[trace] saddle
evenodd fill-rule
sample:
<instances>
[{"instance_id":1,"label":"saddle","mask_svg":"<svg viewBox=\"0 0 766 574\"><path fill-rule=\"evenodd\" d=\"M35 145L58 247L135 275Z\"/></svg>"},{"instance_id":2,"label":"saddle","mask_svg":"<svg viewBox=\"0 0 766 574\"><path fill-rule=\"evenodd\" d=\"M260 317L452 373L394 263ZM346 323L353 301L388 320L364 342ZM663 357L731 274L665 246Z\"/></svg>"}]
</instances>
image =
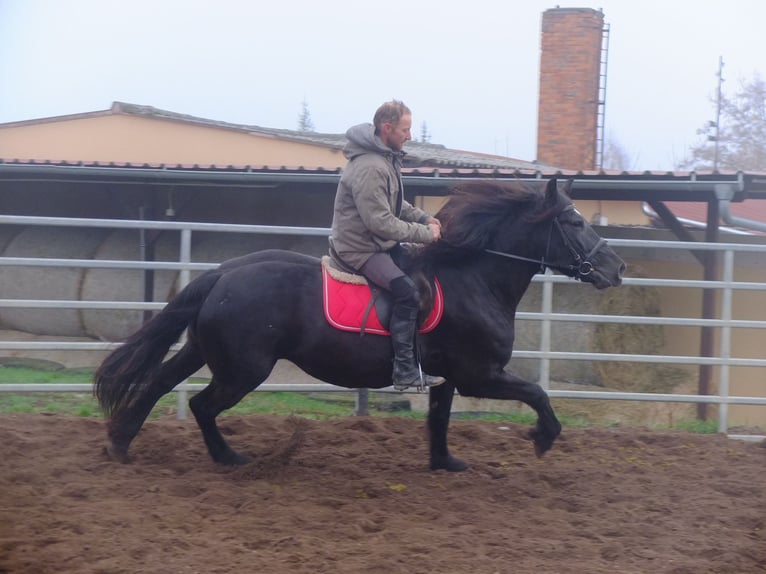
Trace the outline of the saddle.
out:
<instances>
[{"instance_id":1,"label":"saddle","mask_svg":"<svg viewBox=\"0 0 766 574\"><path fill-rule=\"evenodd\" d=\"M367 281L365 276L340 269L330 256L324 256L322 260L323 306L326 319L334 327L344 331L385 335L390 335L388 328L392 305L392 298L389 292ZM412 276L421 294L421 308L418 320L418 333L427 333L433 330L441 320L444 306L442 289L436 277L431 284L423 274L416 274Z\"/></svg>"}]
</instances>

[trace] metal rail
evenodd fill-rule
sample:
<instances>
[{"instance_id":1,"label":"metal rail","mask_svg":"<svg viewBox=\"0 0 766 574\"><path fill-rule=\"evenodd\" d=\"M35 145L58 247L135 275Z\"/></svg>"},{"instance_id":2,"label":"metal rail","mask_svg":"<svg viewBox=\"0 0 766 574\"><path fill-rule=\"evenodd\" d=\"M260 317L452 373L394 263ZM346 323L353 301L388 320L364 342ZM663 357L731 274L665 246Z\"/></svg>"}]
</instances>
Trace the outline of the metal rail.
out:
<instances>
[{"instance_id":1,"label":"metal rail","mask_svg":"<svg viewBox=\"0 0 766 574\"><path fill-rule=\"evenodd\" d=\"M736 357L731 354L731 329L765 329L766 321L733 319L731 311L734 291L751 291L766 293L766 283L734 281L733 273L735 253L766 254L766 245L731 243L693 243L693 250L723 251L724 261L722 280L716 281L647 278L625 278L624 285L682 288L715 289L722 292L722 310L719 318L709 319L674 317L651 317L558 313L552 313L553 286L557 284L573 282L570 278L549 274L535 276L534 281L543 283L543 298L541 312L519 312L516 318L542 322L540 350L514 350L514 357L541 360L540 383L552 397L584 399L706 403L719 405L719 432L728 430L728 404L766 405L766 397L729 396L730 367L766 368L766 359ZM602 361L696 365L714 365L720 367L718 395L688 395L657 393L605 392L549 389L551 360ZM719 328L721 333L718 357L567 352L552 351L550 341L551 328L558 322L642 324ZM23 225L176 230L182 235L178 262L0 257L0 266L17 266L173 270L180 271L182 286L189 282L190 272L214 268L217 263L191 262L191 234L195 231L233 233L326 236L330 230L325 228L193 223L184 222L9 216L0 214L0 224ZM0 308L50 308L130 310L159 310L166 304L161 302L0 299ZM115 349L119 343L50 341L42 342L0 341L0 350L46 350L101 351ZM92 384L84 382L68 384L0 384L0 392L91 392ZM613 247L689 250L690 243L674 241L642 241L610 238ZM345 391L349 389L326 384L266 384L257 389L265 391ZM183 382L176 389L179 393L179 413L185 412L185 394L204 388L203 384ZM170 350L181 348L177 343Z\"/></svg>"}]
</instances>

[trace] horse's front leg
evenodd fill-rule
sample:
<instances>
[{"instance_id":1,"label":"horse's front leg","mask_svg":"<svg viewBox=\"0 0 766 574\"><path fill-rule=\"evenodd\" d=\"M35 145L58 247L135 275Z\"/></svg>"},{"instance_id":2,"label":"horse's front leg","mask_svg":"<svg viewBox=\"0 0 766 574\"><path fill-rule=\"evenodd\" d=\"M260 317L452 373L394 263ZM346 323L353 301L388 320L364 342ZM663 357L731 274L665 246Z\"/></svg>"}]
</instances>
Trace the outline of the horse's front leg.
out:
<instances>
[{"instance_id":1,"label":"horse's front leg","mask_svg":"<svg viewBox=\"0 0 766 574\"><path fill-rule=\"evenodd\" d=\"M455 386L449 380L440 385L429 389L428 429L429 437L430 461L430 470L445 470L456 472L465 470L469 467L464 461L452 456L449 452L447 444L447 434Z\"/></svg>"},{"instance_id":2,"label":"horse's front leg","mask_svg":"<svg viewBox=\"0 0 766 574\"><path fill-rule=\"evenodd\" d=\"M550 449L554 442L561 432L561 425L554 412L547 394L538 384L531 383L503 371L500 372L480 382L473 382L463 385L458 385L457 389L461 395L470 397L521 401L535 410L538 416L537 426L530 432L530 437L533 439L537 456L541 456Z\"/></svg>"}]
</instances>

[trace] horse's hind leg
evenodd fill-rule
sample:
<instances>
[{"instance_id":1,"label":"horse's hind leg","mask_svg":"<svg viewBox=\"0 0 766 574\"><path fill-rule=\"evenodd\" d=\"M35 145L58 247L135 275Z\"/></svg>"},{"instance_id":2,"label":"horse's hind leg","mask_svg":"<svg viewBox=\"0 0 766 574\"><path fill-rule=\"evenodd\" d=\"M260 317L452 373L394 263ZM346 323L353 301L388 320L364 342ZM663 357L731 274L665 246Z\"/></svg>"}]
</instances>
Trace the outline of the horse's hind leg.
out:
<instances>
[{"instance_id":1,"label":"horse's hind leg","mask_svg":"<svg viewBox=\"0 0 766 574\"><path fill-rule=\"evenodd\" d=\"M230 447L220 432L215 419L223 411L235 405L267 377L273 367L273 363L266 369L262 369L260 377L250 371L250 376L230 376L225 379L215 374L207 387L190 399L189 404L202 433L205 443L214 462L230 465L250 463L250 458L238 453Z\"/></svg>"},{"instance_id":2,"label":"horse's hind leg","mask_svg":"<svg viewBox=\"0 0 766 574\"><path fill-rule=\"evenodd\" d=\"M109 441L106 447L106 451L110 458L122 462L128 462L128 447L137 434L151 411L160 398L174 389L178 384L204 366L204 361L194 345L188 342L178 353L163 363L156 377L144 385L139 395L126 407L119 412L113 413L108 425L108 435Z\"/></svg>"}]
</instances>

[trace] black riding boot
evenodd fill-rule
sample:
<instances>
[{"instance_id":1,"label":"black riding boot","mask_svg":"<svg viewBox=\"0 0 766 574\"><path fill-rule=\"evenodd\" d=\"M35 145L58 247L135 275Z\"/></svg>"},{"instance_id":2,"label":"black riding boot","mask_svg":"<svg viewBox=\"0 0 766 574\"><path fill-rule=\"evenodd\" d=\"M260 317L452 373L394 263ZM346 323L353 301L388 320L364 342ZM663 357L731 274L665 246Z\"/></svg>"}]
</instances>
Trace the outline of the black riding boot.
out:
<instances>
[{"instance_id":1,"label":"black riding boot","mask_svg":"<svg viewBox=\"0 0 766 574\"><path fill-rule=\"evenodd\" d=\"M389 328L394 354L392 383L396 390L403 390L412 386L421 386L421 378L414 352L414 339L418 310L401 304L395 304L392 311Z\"/></svg>"},{"instance_id":2,"label":"black riding boot","mask_svg":"<svg viewBox=\"0 0 766 574\"><path fill-rule=\"evenodd\" d=\"M393 385L396 390L403 390L414 385L419 388L439 385L445 382L443 378L422 374L416 360L414 348L419 306L419 293L413 281L406 275L393 280L390 285L393 298L393 305L389 327L394 353L393 376Z\"/></svg>"}]
</instances>

